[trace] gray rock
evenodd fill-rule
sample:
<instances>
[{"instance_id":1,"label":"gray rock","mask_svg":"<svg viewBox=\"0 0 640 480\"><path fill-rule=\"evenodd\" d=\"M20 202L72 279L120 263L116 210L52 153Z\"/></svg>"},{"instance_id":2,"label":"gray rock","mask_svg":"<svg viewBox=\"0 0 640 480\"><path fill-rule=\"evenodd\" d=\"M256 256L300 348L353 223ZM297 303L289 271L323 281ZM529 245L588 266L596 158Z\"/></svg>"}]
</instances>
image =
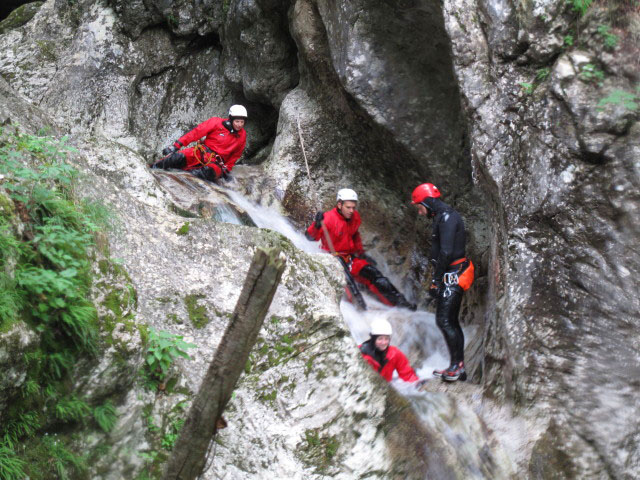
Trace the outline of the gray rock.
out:
<instances>
[{"instance_id":1,"label":"gray rock","mask_svg":"<svg viewBox=\"0 0 640 480\"><path fill-rule=\"evenodd\" d=\"M10 404L15 401L21 401L16 396L26 380L27 374L27 367L26 363L22 361L24 355L38 348L39 338L35 331L29 327L24 322L20 321L12 325L5 331L0 333L0 366L3 372L2 378L0 380L0 420L2 419L3 413Z\"/></svg>"}]
</instances>

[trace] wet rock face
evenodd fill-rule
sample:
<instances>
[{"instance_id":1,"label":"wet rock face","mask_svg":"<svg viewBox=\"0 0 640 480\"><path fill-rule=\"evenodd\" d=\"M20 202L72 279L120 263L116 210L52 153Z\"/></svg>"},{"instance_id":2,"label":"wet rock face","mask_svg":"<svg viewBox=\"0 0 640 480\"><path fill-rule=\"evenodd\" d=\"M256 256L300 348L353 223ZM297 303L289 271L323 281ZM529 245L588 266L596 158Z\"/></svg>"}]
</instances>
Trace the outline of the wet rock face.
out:
<instances>
[{"instance_id":1,"label":"wet rock face","mask_svg":"<svg viewBox=\"0 0 640 480\"><path fill-rule=\"evenodd\" d=\"M469 120L474 176L491 202L492 250L490 265L490 310L485 336L485 387L496 396L510 398L523 407L538 406L541 417L552 421L531 455L530 474L535 478L547 478L549 471L541 466L547 461L565 466L556 472L558 478L600 476L624 477L632 474L640 446L636 435L639 425L630 405L638 394L638 336L628 332L640 312L639 299L624 292L636 291L640 260L632 245L638 236L639 205L637 163L640 150L637 110L614 102L598 104L613 91L633 92L639 72L629 73L629 42L633 43L633 28L615 30L620 35L618 47L605 48L602 36L595 33L599 23L606 22L603 12L595 8L581 22L581 47L574 48L557 40L569 33L570 12L554 4L533 3L514 14L502 2L483 2L480 13L472 2L453 1L445 3L447 27L453 42L455 65ZM482 24L474 21L479 12Z\"/></svg>"}]
</instances>

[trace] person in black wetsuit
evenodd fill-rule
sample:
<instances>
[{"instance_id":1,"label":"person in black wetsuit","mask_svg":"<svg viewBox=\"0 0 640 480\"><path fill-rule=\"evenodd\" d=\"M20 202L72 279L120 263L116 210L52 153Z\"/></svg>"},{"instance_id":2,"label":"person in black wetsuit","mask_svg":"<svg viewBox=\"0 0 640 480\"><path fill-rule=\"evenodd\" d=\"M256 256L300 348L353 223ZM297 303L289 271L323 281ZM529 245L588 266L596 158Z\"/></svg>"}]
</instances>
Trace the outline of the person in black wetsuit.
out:
<instances>
[{"instance_id":1,"label":"person in black wetsuit","mask_svg":"<svg viewBox=\"0 0 640 480\"><path fill-rule=\"evenodd\" d=\"M459 323L458 318L463 292L469 288L473 282L474 268L472 262L465 257L465 246L466 240L464 222L459 213L440 199L441 193L434 184L424 183L415 188L412 194L412 203L417 207L419 215L433 218L433 226L430 259L434 269L429 295L436 300L436 323L443 335L450 354L450 365L447 369L433 371L434 376L439 377L446 381L466 380L467 376L464 366L464 335Z\"/></svg>"}]
</instances>

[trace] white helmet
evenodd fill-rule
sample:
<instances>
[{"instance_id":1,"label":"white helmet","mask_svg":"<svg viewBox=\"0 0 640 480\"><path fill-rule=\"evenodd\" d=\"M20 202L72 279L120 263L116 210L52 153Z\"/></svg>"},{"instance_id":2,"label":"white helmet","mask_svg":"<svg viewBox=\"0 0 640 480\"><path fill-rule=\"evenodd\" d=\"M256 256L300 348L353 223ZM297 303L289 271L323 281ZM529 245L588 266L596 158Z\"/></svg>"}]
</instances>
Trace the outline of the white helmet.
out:
<instances>
[{"instance_id":1,"label":"white helmet","mask_svg":"<svg viewBox=\"0 0 640 480\"><path fill-rule=\"evenodd\" d=\"M392 335L392 327L390 323L386 319L382 318L378 318L373 320L370 327L370 335Z\"/></svg>"},{"instance_id":2,"label":"white helmet","mask_svg":"<svg viewBox=\"0 0 640 480\"><path fill-rule=\"evenodd\" d=\"M358 201L358 197L356 192L351 189L346 188L339 190L337 194L337 201Z\"/></svg>"},{"instance_id":3,"label":"white helmet","mask_svg":"<svg viewBox=\"0 0 640 480\"><path fill-rule=\"evenodd\" d=\"M240 118L244 118L246 119L248 117L246 108L244 106L240 105L232 105L229 110L229 117Z\"/></svg>"}]
</instances>

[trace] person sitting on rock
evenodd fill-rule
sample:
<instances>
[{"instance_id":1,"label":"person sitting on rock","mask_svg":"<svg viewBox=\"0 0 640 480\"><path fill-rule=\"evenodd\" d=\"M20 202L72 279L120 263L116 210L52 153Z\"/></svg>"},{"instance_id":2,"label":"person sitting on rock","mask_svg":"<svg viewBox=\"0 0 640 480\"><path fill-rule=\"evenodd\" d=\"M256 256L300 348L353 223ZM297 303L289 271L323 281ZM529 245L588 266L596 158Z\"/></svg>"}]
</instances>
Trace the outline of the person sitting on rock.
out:
<instances>
[{"instance_id":1,"label":"person sitting on rock","mask_svg":"<svg viewBox=\"0 0 640 480\"><path fill-rule=\"evenodd\" d=\"M227 179L230 172L242 154L246 144L246 132L244 127L247 116L247 109L241 105L232 105L229 110L228 119L213 117L200 124L192 130L180 137L174 144L163 149L162 153L166 157L150 166L154 168L167 169L175 168L189 171L196 176L205 180L214 181L221 177ZM196 147L183 148L195 141L197 141ZM199 140L204 137L204 141Z\"/></svg>"},{"instance_id":2,"label":"person sitting on rock","mask_svg":"<svg viewBox=\"0 0 640 480\"><path fill-rule=\"evenodd\" d=\"M340 189L337 195L337 204L335 208L327 212L318 212L313 223L309 226L305 234L306 238L312 241L321 240L321 248L327 251L332 251L323 233L323 224L326 229L336 254L345 260L355 281L367 287L380 301L386 305L404 307L416 311L416 305L409 302L396 288L375 266L375 262L372 258L365 254L359 232L361 221L360 215L356 209L358 198L357 193L351 189Z\"/></svg>"},{"instance_id":3,"label":"person sitting on rock","mask_svg":"<svg viewBox=\"0 0 640 480\"><path fill-rule=\"evenodd\" d=\"M386 319L378 318L371 323L370 330L370 338L359 346L360 351L363 357L375 371L377 371L388 383L392 380L394 371L397 371L399 376L403 381L411 383L417 382L418 387L423 383L416 374L405 355L397 348L390 345L390 340L392 333L392 328L390 323Z\"/></svg>"}]
</instances>

